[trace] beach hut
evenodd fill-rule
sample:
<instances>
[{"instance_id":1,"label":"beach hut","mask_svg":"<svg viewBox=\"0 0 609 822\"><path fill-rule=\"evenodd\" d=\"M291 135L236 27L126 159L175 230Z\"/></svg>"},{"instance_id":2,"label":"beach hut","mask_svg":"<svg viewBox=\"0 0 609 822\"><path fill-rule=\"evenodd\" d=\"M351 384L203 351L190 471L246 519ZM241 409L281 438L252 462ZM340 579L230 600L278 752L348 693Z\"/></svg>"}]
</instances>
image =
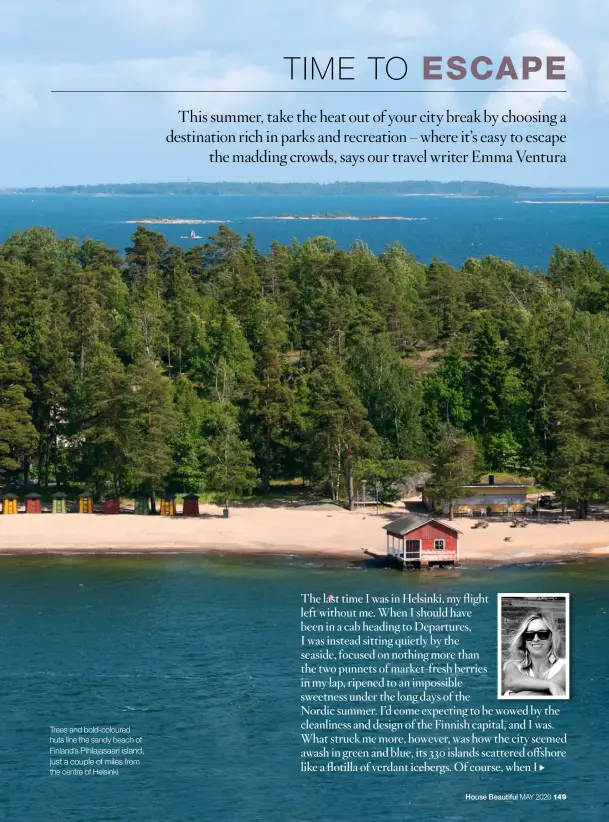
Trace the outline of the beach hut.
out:
<instances>
[{"instance_id":1,"label":"beach hut","mask_svg":"<svg viewBox=\"0 0 609 822\"><path fill-rule=\"evenodd\" d=\"M150 512L148 495L144 494L138 494L135 499L134 510L134 514L139 515L149 515Z\"/></svg>"},{"instance_id":2,"label":"beach hut","mask_svg":"<svg viewBox=\"0 0 609 822\"><path fill-rule=\"evenodd\" d=\"M66 494L62 492L56 492L52 497L52 514L65 514L67 509L66 506Z\"/></svg>"},{"instance_id":3,"label":"beach hut","mask_svg":"<svg viewBox=\"0 0 609 822\"><path fill-rule=\"evenodd\" d=\"M120 514L120 499L114 494L110 493L105 496L104 513L109 515Z\"/></svg>"},{"instance_id":4,"label":"beach hut","mask_svg":"<svg viewBox=\"0 0 609 822\"><path fill-rule=\"evenodd\" d=\"M190 517L199 517L199 497L194 494L189 494L184 497L183 502L183 511L182 509L183 516Z\"/></svg>"},{"instance_id":5,"label":"beach hut","mask_svg":"<svg viewBox=\"0 0 609 822\"><path fill-rule=\"evenodd\" d=\"M3 496L2 501L2 514L18 514L18 497L14 494L8 493Z\"/></svg>"},{"instance_id":6,"label":"beach hut","mask_svg":"<svg viewBox=\"0 0 609 822\"><path fill-rule=\"evenodd\" d=\"M25 501L25 512L28 514L41 514L41 502L42 498L40 494L33 492L26 496Z\"/></svg>"},{"instance_id":7,"label":"beach hut","mask_svg":"<svg viewBox=\"0 0 609 822\"><path fill-rule=\"evenodd\" d=\"M166 494L162 498L160 504L160 514L163 516L175 516L176 512L175 503L175 496Z\"/></svg>"},{"instance_id":8,"label":"beach hut","mask_svg":"<svg viewBox=\"0 0 609 822\"><path fill-rule=\"evenodd\" d=\"M393 521L383 527L386 532L386 543L388 560L399 567L412 563L419 566L426 566L438 564L456 564L458 559L460 531L445 522L424 515L412 513Z\"/></svg>"},{"instance_id":9,"label":"beach hut","mask_svg":"<svg viewBox=\"0 0 609 822\"><path fill-rule=\"evenodd\" d=\"M90 492L83 492L78 496L79 502L79 513L84 514L89 514L93 513L93 498Z\"/></svg>"}]
</instances>

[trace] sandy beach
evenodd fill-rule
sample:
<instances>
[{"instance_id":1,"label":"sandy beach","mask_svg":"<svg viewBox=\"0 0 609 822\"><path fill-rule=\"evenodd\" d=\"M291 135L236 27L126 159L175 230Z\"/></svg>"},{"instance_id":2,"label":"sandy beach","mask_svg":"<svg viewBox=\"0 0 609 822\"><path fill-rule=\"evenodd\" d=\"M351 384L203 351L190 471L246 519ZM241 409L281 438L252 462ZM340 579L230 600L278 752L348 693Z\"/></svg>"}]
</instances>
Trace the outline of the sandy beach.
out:
<instances>
[{"instance_id":1,"label":"sandy beach","mask_svg":"<svg viewBox=\"0 0 609 822\"><path fill-rule=\"evenodd\" d=\"M366 551L385 556L385 533L381 527L399 513L350 512L328 505L313 509L282 507L239 507L232 509L229 519L222 518L220 508L204 505L199 518L137 516L127 513L116 516L99 514L34 515L0 516L0 554L42 553L49 554L108 552L121 553L176 552L238 552L244 554L288 554L325 556L353 560L363 560ZM509 564L541 560L562 560L609 555L609 521L574 521L569 524L529 524L527 528L512 528L509 523L493 522L485 529L472 529L472 519L459 518L452 524L463 532L460 541L460 559L462 563Z\"/></svg>"}]
</instances>

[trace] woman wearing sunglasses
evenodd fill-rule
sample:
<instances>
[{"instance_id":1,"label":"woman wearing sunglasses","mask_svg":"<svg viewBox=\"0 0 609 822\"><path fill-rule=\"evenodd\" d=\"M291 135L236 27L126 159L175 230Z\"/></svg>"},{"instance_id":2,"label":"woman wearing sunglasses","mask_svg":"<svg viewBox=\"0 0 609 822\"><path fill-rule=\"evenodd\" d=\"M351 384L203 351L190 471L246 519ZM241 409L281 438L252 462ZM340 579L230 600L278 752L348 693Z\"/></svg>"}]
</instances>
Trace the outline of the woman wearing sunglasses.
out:
<instances>
[{"instance_id":1,"label":"woman wearing sunglasses","mask_svg":"<svg viewBox=\"0 0 609 822\"><path fill-rule=\"evenodd\" d=\"M520 697L533 696L544 696L555 697L566 696L566 660L564 656L564 643L556 622L549 614L540 611L528 614L520 625L510 644L510 659L504 664L504 696Z\"/></svg>"}]
</instances>

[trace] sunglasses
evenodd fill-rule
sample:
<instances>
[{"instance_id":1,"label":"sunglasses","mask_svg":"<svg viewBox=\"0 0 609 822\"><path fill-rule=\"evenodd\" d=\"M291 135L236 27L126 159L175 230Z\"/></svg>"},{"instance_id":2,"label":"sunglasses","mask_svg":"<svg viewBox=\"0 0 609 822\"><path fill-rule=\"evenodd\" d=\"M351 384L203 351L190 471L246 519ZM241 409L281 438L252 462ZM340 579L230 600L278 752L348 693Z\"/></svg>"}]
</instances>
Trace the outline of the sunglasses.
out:
<instances>
[{"instance_id":1,"label":"sunglasses","mask_svg":"<svg viewBox=\"0 0 609 822\"><path fill-rule=\"evenodd\" d=\"M525 631L523 635L526 642L533 641L536 635L540 640L544 641L549 639L551 635L551 631L546 629L547 630L529 631Z\"/></svg>"}]
</instances>

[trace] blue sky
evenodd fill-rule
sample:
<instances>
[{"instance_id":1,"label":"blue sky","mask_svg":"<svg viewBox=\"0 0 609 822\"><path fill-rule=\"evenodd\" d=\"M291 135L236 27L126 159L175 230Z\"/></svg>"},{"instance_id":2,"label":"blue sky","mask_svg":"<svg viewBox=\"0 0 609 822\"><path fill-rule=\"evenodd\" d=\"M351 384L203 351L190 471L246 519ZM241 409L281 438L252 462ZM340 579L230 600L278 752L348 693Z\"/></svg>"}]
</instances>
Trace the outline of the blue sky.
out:
<instances>
[{"instance_id":1,"label":"blue sky","mask_svg":"<svg viewBox=\"0 0 609 822\"><path fill-rule=\"evenodd\" d=\"M108 182L149 182L161 180L291 180L484 179L534 185L609 186L609 162L606 149L609 119L609 8L603 0L544 0L489 4L486 0L407 2L398 0L101 0L3 0L0 33L0 187ZM210 112L251 112L294 111L373 112L384 108L396 112L466 110L486 107L496 110L543 111L568 115L568 164L535 164L443 166L347 166L209 165L209 146L167 144L164 137L172 127L180 130L177 109L188 108ZM408 87L438 87L420 80L421 55L488 55L496 60L505 54L566 55L567 81L535 83L543 95L454 95L455 84L441 83L445 93L407 95L291 94L285 55L306 55L326 59L331 55L354 55L362 71L355 88L371 87L364 74L367 55L403 55L410 64ZM250 94L174 94L52 95L53 88L194 89L251 89ZM265 89L286 90L279 94L266 94Z\"/></svg>"}]
</instances>

